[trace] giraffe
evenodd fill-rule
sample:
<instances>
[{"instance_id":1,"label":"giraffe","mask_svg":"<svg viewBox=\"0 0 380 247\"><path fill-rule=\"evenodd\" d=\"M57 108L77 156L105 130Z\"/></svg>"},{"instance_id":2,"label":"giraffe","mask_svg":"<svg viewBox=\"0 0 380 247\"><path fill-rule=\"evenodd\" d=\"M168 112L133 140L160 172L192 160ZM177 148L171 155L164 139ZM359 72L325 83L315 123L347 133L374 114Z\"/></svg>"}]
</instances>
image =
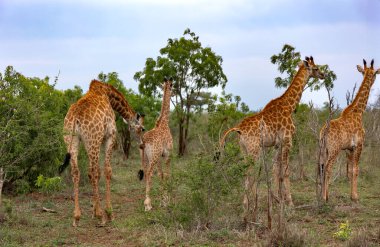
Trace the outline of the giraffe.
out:
<instances>
[{"instance_id":1,"label":"giraffe","mask_svg":"<svg viewBox=\"0 0 380 247\"><path fill-rule=\"evenodd\" d=\"M365 131L363 127L362 118L363 113L365 110L370 92L371 87L376 79L376 74L380 74L380 69L376 70L374 68L374 60L371 61L371 66L368 68L366 62L363 58L364 68L357 64L358 71L362 73L364 77L361 85L352 103L343 110L340 117L331 121L327 133L326 132L326 123L322 128L320 134L320 142L326 135L326 155L325 160L326 164L321 164L321 168L324 172L322 188L322 196L323 200L328 201L328 187L333 165L336 161L338 155L341 150L346 150L347 157L348 175L351 185L351 201L358 202L357 183L357 179L359 171L359 167L358 164L363 146Z\"/></svg>"},{"instance_id":2,"label":"giraffe","mask_svg":"<svg viewBox=\"0 0 380 247\"><path fill-rule=\"evenodd\" d=\"M288 163L288 154L292 144L292 138L295 128L292 118L292 114L300 100L303 91L309 77L324 79L324 74L320 71L318 66L314 62L313 57L307 57L298 64L299 68L290 85L283 95L271 101L265 106L263 110L256 114L245 118L236 126L225 131L220 141L220 147L223 148L227 135L232 132L238 133L240 147L246 158L250 157L254 160L258 159L262 148L274 146L278 150L275 164L273 168L275 181L276 186L279 188L279 174L278 164L282 163L284 178L284 184L285 200L290 206L293 205L290 190L289 172ZM245 180L245 193L243 201L245 221L250 209L250 200L252 196L253 181L247 172Z\"/></svg>"},{"instance_id":3,"label":"giraffe","mask_svg":"<svg viewBox=\"0 0 380 247\"><path fill-rule=\"evenodd\" d=\"M80 172L78 167L77 158L80 141L83 141L89 160L89 168L88 173L93 189L93 215L101 220L103 226L107 220L112 220L112 212L110 188L110 182L112 174L112 170L110 161L116 134L115 116L114 110L118 112L123 118L129 122L131 127L138 131L144 130L143 126L139 123L139 118L140 114L135 112L130 106L124 96L111 85L94 80L90 84L89 91L80 99L70 107L64 120L64 140L67 147L67 152L64 163L58 168L61 174L71 161L71 171L74 188L74 215L73 226L76 227L79 222L81 214L79 203L79 188ZM105 215L100 207L100 200L98 184L100 177L99 159L100 147L104 139L105 145L105 159L104 172L106 180L105 205L105 211L107 215Z\"/></svg>"},{"instance_id":4,"label":"giraffe","mask_svg":"<svg viewBox=\"0 0 380 247\"><path fill-rule=\"evenodd\" d=\"M151 187L153 170L157 164L158 170L161 180L163 180L169 177L170 167L170 153L173 147L173 141L169 126L170 100L172 92L172 78L168 79L170 80L164 79L163 88L163 100L160 115L156 121L155 126L152 130L146 132L142 137L142 143L140 147L140 151L142 163L142 168L139 172L140 181L144 178L144 171L146 171L146 197L144 203L145 211L149 211L152 209L151 200L149 195ZM166 167L165 168L166 172L163 172L160 162L161 157L163 157L165 162Z\"/></svg>"}]
</instances>

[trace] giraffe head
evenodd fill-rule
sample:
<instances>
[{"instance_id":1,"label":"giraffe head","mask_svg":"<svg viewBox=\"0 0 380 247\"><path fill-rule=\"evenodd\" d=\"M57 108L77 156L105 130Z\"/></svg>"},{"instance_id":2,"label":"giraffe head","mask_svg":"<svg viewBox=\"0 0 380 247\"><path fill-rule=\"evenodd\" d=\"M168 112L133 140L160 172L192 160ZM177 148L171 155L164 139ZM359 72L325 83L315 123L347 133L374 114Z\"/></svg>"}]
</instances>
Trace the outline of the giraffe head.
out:
<instances>
[{"instance_id":1,"label":"giraffe head","mask_svg":"<svg viewBox=\"0 0 380 247\"><path fill-rule=\"evenodd\" d=\"M143 125L145 115L140 113L136 112L133 117L129 119L125 119L123 118L124 123L128 124L137 134L141 134L145 129Z\"/></svg>"},{"instance_id":2,"label":"giraffe head","mask_svg":"<svg viewBox=\"0 0 380 247\"><path fill-rule=\"evenodd\" d=\"M324 73L320 70L318 65L315 64L312 56L308 57L305 57L305 60L302 62L304 67L309 71L311 77L319 79L324 79L325 77Z\"/></svg>"},{"instance_id":3,"label":"giraffe head","mask_svg":"<svg viewBox=\"0 0 380 247\"><path fill-rule=\"evenodd\" d=\"M173 93L172 89L173 85L173 78L168 79L164 78L164 82L161 86L163 91L165 92L163 93L168 93L168 95L173 96L172 93Z\"/></svg>"},{"instance_id":4,"label":"giraffe head","mask_svg":"<svg viewBox=\"0 0 380 247\"><path fill-rule=\"evenodd\" d=\"M374 68L374 59L372 59L370 66L371 67L367 67L367 63L365 59L363 59L364 68L359 65L357 65L357 67L358 71L362 73L364 77L368 76L372 78L372 84L373 84L376 78L376 75L380 73L380 68L376 70Z\"/></svg>"}]
</instances>

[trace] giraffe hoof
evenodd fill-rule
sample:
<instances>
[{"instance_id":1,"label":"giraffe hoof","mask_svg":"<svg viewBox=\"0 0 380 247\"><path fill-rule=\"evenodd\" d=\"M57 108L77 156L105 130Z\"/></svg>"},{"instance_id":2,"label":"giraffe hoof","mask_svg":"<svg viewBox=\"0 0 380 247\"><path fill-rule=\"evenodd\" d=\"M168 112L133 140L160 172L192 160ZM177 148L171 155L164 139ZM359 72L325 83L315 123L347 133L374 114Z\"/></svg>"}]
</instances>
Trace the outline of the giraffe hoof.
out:
<instances>
[{"instance_id":1,"label":"giraffe hoof","mask_svg":"<svg viewBox=\"0 0 380 247\"><path fill-rule=\"evenodd\" d=\"M144 202L145 210L146 211L150 211L152 209L151 202L150 198L146 198Z\"/></svg>"},{"instance_id":2,"label":"giraffe hoof","mask_svg":"<svg viewBox=\"0 0 380 247\"><path fill-rule=\"evenodd\" d=\"M356 204L360 201L359 200L358 198L351 198L352 202Z\"/></svg>"},{"instance_id":3,"label":"giraffe hoof","mask_svg":"<svg viewBox=\"0 0 380 247\"><path fill-rule=\"evenodd\" d=\"M72 226L76 228L77 227L79 226L79 219L74 219L73 222Z\"/></svg>"}]
</instances>

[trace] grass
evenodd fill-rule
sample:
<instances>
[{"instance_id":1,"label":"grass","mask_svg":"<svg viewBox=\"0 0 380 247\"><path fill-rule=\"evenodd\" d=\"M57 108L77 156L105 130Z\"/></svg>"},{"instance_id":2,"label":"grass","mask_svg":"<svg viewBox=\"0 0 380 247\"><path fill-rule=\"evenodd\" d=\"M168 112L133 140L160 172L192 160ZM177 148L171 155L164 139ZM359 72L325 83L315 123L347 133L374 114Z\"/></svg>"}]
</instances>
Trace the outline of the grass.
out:
<instances>
[{"instance_id":1,"label":"grass","mask_svg":"<svg viewBox=\"0 0 380 247\"><path fill-rule=\"evenodd\" d=\"M175 211L175 208L164 208L160 206L160 186L158 175L154 176L152 193L153 207L152 212L144 212L143 203L145 192L145 184L137 179L137 172L141 164L138 158L126 161L122 160L120 154L115 152L113 162L112 197L114 221L103 227L97 227L98 220L92 218L91 201L92 190L89 184L83 184L80 189L80 202L82 213L79 227L75 228L71 227L73 207L71 183L67 183L62 191L50 194L35 192L14 197L5 196L3 205L0 211L0 246L7 246L241 246L266 245L274 239L265 228L266 222L265 212L266 204L264 184L261 187L259 226L252 229L242 227L240 195L228 195L224 197L225 202L213 209L214 221L209 225L194 225L187 227L175 220L175 213L186 211ZM380 245L380 218L379 197L380 180L376 179L380 173L380 167L368 167L364 163L359 178L359 203L355 204L350 201L349 182L343 177L339 177L330 187L330 203L318 209L315 208L315 183L311 180L302 181L292 180L292 192L296 208L287 212L289 242L289 246L303 245L310 246L357 246L363 241L369 246ZM173 159L173 176L177 183L170 189L173 201L183 207L183 196L188 188L181 184L181 175L194 160L193 158ZM352 230L352 238L347 241L341 241L333 236L339 229L339 224L348 221ZM104 194L104 177L102 175L100 186L102 197ZM54 209L56 213L43 212L42 207ZM64 181L70 181L69 171L66 171Z\"/></svg>"}]
</instances>

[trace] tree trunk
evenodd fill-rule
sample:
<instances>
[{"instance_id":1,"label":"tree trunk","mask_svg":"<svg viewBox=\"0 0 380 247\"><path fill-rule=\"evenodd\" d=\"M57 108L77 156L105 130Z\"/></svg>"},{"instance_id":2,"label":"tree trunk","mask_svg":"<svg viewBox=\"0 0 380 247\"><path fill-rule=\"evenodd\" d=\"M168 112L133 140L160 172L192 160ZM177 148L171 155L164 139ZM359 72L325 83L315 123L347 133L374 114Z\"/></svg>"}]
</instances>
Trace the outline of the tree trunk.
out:
<instances>
[{"instance_id":1,"label":"tree trunk","mask_svg":"<svg viewBox=\"0 0 380 247\"><path fill-rule=\"evenodd\" d=\"M0 208L2 204L2 190L5 178L3 168L4 167L0 167Z\"/></svg>"},{"instance_id":2,"label":"tree trunk","mask_svg":"<svg viewBox=\"0 0 380 247\"><path fill-rule=\"evenodd\" d=\"M121 133L121 141L123 152L126 160L127 159L128 159L130 154L131 142L131 134L129 128L125 127L123 127Z\"/></svg>"},{"instance_id":3,"label":"tree trunk","mask_svg":"<svg viewBox=\"0 0 380 247\"><path fill-rule=\"evenodd\" d=\"M179 122L179 137L178 154L179 156L183 156L184 155L185 147L185 141L184 124L182 118Z\"/></svg>"}]
</instances>

